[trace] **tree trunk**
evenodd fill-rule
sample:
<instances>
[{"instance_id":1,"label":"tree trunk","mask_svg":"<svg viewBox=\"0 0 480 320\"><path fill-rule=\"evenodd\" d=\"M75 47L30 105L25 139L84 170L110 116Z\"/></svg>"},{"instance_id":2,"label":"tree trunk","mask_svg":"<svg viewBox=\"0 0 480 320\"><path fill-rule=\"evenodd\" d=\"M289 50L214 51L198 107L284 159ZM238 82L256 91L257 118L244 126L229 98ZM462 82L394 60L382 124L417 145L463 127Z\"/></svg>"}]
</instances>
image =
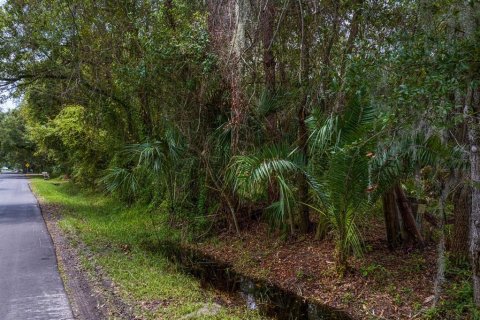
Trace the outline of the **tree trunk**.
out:
<instances>
[{"instance_id":1,"label":"tree trunk","mask_svg":"<svg viewBox=\"0 0 480 320\"><path fill-rule=\"evenodd\" d=\"M268 0L261 10L261 18L260 25L263 48L263 67L264 71L265 93L268 101L272 100L274 96L276 88L276 63L273 49L275 18L275 8L274 1ZM277 143L281 135L281 129L278 128L277 113L273 112L266 116L266 129L269 134L265 135L269 141L273 143Z\"/></svg>"},{"instance_id":2,"label":"tree trunk","mask_svg":"<svg viewBox=\"0 0 480 320\"><path fill-rule=\"evenodd\" d=\"M138 98L139 96L140 106L140 111L142 122L144 135L148 138L152 137L153 128L150 112L149 104L148 93L144 85L139 89Z\"/></svg>"},{"instance_id":3,"label":"tree trunk","mask_svg":"<svg viewBox=\"0 0 480 320\"><path fill-rule=\"evenodd\" d=\"M461 263L468 260L469 250L469 230L471 206L471 187L464 183L454 195L453 202L454 225L451 243L450 251L454 261L457 263Z\"/></svg>"},{"instance_id":4,"label":"tree trunk","mask_svg":"<svg viewBox=\"0 0 480 320\"><path fill-rule=\"evenodd\" d=\"M309 197L309 189L308 182L306 177L303 173L299 178L300 205L300 222L299 224L301 233L307 233L311 227L311 223L309 215L309 209L308 205ZM307 166L308 164L308 134L305 122L305 111L301 109L299 116L299 129L298 133L299 137L299 145L304 158L304 165Z\"/></svg>"},{"instance_id":5,"label":"tree trunk","mask_svg":"<svg viewBox=\"0 0 480 320\"><path fill-rule=\"evenodd\" d=\"M456 191L452 196L453 208L453 231L449 243L449 248L453 263L460 264L468 261L469 253L469 238L471 207L471 187L467 182L469 179L469 173L463 168L455 171L457 183L460 183ZM465 121L457 125L455 129L453 142L463 145L469 145L467 122ZM458 89L454 95L455 107L458 112L462 112L464 108L465 98Z\"/></svg>"},{"instance_id":6,"label":"tree trunk","mask_svg":"<svg viewBox=\"0 0 480 320\"><path fill-rule=\"evenodd\" d=\"M298 112L298 146L303 156L305 168L308 164L308 133L306 123L306 119L308 115L308 90L310 70L310 64L309 55L310 45L308 31L305 25L304 8L301 0L299 3L300 22L301 32L301 68L300 72L301 76L300 84L302 88L302 97ZM299 177L299 198L300 202L299 223L300 231L303 233L307 233L311 227L311 223L309 215L309 208L307 204L309 200L309 191L308 182L304 174Z\"/></svg>"},{"instance_id":7,"label":"tree trunk","mask_svg":"<svg viewBox=\"0 0 480 320\"><path fill-rule=\"evenodd\" d=\"M246 116L246 112L242 87L243 66L242 59L243 50L245 49L245 32L247 20L249 12L249 2L245 0L233 0L223 1L207 0L209 14L208 27L212 45L219 58L223 78L230 91L230 117L229 124L231 132L231 151L234 155L238 153L240 138L240 131Z\"/></svg>"},{"instance_id":8,"label":"tree trunk","mask_svg":"<svg viewBox=\"0 0 480 320\"><path fill-rule=\"evenodd\" d=\"M424 245L424 241L422 236L416 224L412 209L410 202L407 198L401 186L397 185L395 188L395 191L397 202L398 207L406 230L412 238L416 239L422 248Z\"/></svg>"},{"instance_id":9,"label":"tree trunk","mask_svg":"<svg viewBox=\"0 0 480 320\"><path fill-rule=\"evenodd\" d=\"M385 219L387 238L388 246L390 250L392 250L398 247L402 244L402 240L401 225L399 219L399 215L394 188L383 195L383 208Z\"/></svg>"},{"instance_id":10,"label":"tree trunk","mask_svg":"<svg viewBox=\"0 0 480 320\"><path fill-rule=\"evenodd\" d=\"M164 3L165 11L165 15L169 25L172 30L175 30L176 28L176 23L173 14L174 5L172 0L166 0Z\"/></svg>"},{"instance_id":11,"label":"tree trunk","mask_svg":"<svg viewBox=\"0 0 480 320\"><path fill-rule=\"evenodd\" d=\"M267 3L262 11L261 30L262 34L263 50L263 62L265 77L265 83L266 89L269 95L273 94L275 91L276 80L275 73L275 65L276 67L275 57L273 51L273 45L275 14L275 10L274 1L268 0Z\"/></svg>"},{"instance_id":12,"label":"tree trunk","mask_svg":"<svg viewBox=\"0 0 480 320\"><path fill-rule=\"evenodd\" d=\"M445 203L449 193L450 193L450 182L445 183L444 181L441 181L441 192L438 204L438 212L441 219L441 230L440 239L438 243L437 252L437 272L434 283L434 295L433 306L437 306L441 296L442 292L442 288L444 284L445 280L445 268L446 263L445 248L445 226L446 222L445 207Z\"/></svg>"},{"instance_id":13,"label":"tree trunk","mask_svg":"<svg viewBox=\"0 0 480 320\"><path fill-rule=\"evenodd\" d=\"M355 39L356 39L359 32L362 11L361 11L363 0L357 0L356 7L351 20L350 25L350 29L348 33L349 34L342 58L341 57L340 74L340 78L345 79L345 76L347 65L348 56L353 52ZM345 106L345 96L346 98L345 88L346 82L343 80L341 84L341 88L336 95L334 111L336 113L340 113Z\"/></svg>"},{"instance_id":14,"label":"tree trunk","mask_svg":"<svg viewBox=\"0 0 480 320\"><path fill-rule=\"evenodd\" d=\"M478 115L480 110L480 89L475 84L478 79L478 75L474 74L470 74L467 84L467 90L463 112L467 128L469 151L471 189L471 205L470 228L470 250L472 269L474 300L475 305L480 308L480 185L480 163L478 139L480 138L480 132ZM480 3L473 1L466 1L461 3L459 10L460 23L463 33L461 37L473 44L477 41L476 35L478 34L478 13L480 9Z\"/></svg>"},{"instance_id":15,"label":"tree trunk","mask_svg":"<svg viewBox=\"0 0 480 320\"><path fill-rule=\"evenodd\" d=\"M470 250L473 275L473 279L474 301L476 306L480 307L480 190L479 186L480 180L480 158L478 154L479 123L476 115L480 105L480 91L473 89L470 83L465 101L465 105L464 112L468 126L468 135L470 150L469 154L470 166L470 178L472 183L471 204L470 235Z\"/></svg>"},{"instance_id":16,"label":"tree trunk","mask_svg":"<svg viewBox=\"0 0 480 320\"><path fill-rule=\"evenodd\" d=\"M239 153L240 145L241 129L246 118L247 111L242 88L243 69L242 56L245 46L246 26L250 10L249 1L243 0L229 0L223 1L211 0L207 0L208 16L208 27L212 48L219 58L219 64L225 86L230 89L230 115L229 124L231 135L230 149L233 156ZM239 226L236 217L235 199L231 199L229 195L219 185L218 187L231 213L233 223L238 235L239 233ZM213 177L214 173L209 173Z\"/></svg>"}]
</instances>

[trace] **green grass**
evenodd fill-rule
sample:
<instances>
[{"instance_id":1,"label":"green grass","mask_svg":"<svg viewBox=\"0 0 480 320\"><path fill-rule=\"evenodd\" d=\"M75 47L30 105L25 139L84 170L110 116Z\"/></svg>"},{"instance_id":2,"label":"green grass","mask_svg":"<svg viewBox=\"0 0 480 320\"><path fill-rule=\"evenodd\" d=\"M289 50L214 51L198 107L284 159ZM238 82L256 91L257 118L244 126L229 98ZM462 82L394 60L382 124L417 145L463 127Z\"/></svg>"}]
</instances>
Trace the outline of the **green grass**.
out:
<instances>
[{"instance_id":1,"label":"green grass","mask_svg":"<svg viewBox=\"0 0 480 320\"><path fill-rule=\"evenodd\" d=\"M100 265L119 289L120 296L128 303L135 305L136 315L148 319L177 319L199 309L206 303L213 301L214 293L202 289L196 279L183 273L162 255L144 250L142 244L163 239L178 240L179 236L175 231L168 228L161 213L147 213L146 207L138 206L128 207L110 197L95 193L82 191L74 185L56 180L45 181L40 179L31 179L32 189L45 203L59 205L62 213L59 225L66 232L78 236L93 254L93 261L83 257L83 261L87 268L95 264ZM205 317L201 319L262 319L257 313L242 307L224 308L217 316ZM140 306L150 303L162 302L159 307L152 310Z\"/></svg>"}]
</instances>

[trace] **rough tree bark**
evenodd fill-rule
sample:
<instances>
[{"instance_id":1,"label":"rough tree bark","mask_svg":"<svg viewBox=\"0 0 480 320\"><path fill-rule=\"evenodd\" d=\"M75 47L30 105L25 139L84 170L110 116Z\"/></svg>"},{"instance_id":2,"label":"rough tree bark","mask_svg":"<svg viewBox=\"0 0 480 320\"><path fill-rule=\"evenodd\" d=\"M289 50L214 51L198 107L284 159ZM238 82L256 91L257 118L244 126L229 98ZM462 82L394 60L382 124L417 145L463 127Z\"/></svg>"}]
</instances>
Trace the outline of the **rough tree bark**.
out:
<instances>
[{"instance_id":1,"label":"rough tree bark","mask_svg":"<svg viewBox=\"0 0 480 320\"><path fill-rule=\"evenodd\" d=\"M276 62L273 50L275 19L275 14L276 10L274 0L266 0L265 4L261 1L260 3L262 7L260 9L261 16L260 21L260 31L263 49L263 65L264 73L265 93L268 101L272 100L275 94L276 88ZM281 134L281 129L278 127L277 114L275 111L266 115L266 129L270 134L266 135L266 138L273 143L277 143Z\"/></svg>"},{"instance_id":2,"label":"rough tree bark","mask_svg":"<svg viewBox=\"0 0 480 320\"><path fill-rule=\"evenodd\" d=\"M274 0L267 0L267 2L262 10L261 24L261 28L263 47L263 62L265 77L265 84L268 94L273 94L275 91L276 82L275 69L276 65L275 58L273 50L273 42L275 22L275 9Z\"/></svg>"},{"instance_id":3,"label":"rough tree bark","mask_svg":"<svg viewBox=\"0 0 480 320\"><path fill-rule=\"evenodd\" d=\"M303 5L302 0L299 0L298 3L300 20L301 38L301 56L300 85L302 88L302 97L297 114L298 118L298 145L304 159L304 165L308 166L308 133L306 124L306 120L308 116L308 92L310 69L310 44L308 31L305 25L305 12L306 6ZM304 174L299 177L299 198L300 202L299 215L299 228L302 233L307 233L311 227L311 223L309 215L309 208L307 204L309 201L309 189L307 180Z\"/></svg>"},{"instance_id":4,"label":"rough tree bark","mask_svg":"<svg viewBox=\"0 0 480 320\"><path fill-rule=\"evenodd\" d=\"M246 112L241 84L243 72L242 54L245 46L245 30L248 12L248 0L228 0L222 1L212 0L208 0L207 5L209 13L208 20L208 28L213 49L219 57L221 71L225 86L230 90L230 116L229 125L231 133L231 144L230 148L233 155L238 154L240 138L240 130L246 116ZM229 198L229 195L222 191L222 195L225 199L230 210L233 223L238 235L239 229L234 206L235 200Z\"/></svg>"},{"instance_id":5,"label":"rough tree bark","mask_svg":"<svg viewBox=\"0 0 480 320\"><path fill-rule=\"evenodd\" d=\"M395 188L395 193L400 214L406 230L412 238L416 239L421 247L425 246L424 245L424 241L419 229L418 229L413 213L410 202L406 196L401 186L397 185Z\"/></svg>"},{"instance_id":6,"label":"rough tree bark","mask_svg":"<svg viewBox=\"0 0 480 320\"><path fill-rule=\"evenodd\" d=\"M240 137L240 130L246 117L246 112L242 88L242 79L243 71L242 54L245 48L245 29L250 9L248 0L228 0L224 1L208 0L208 7L209 15L208 26L213 48L219 57L221 70L223 78L230 91L230 119L229 124L231 131L231 150L233 155L238 153Z\"/></svg>"},{"instance_id":7,"label":"rough tree bark","mask_svg":"<svg viewBox=\"0 0 480 320\"><path fill-rule=\"evenodd\" d=\"M453 202L454 226L450 249L453 259L459 264L468 260L469 250L469 238L471 202L471 190L470 186L466 184L462 184L454 195Z\"/></svg>"},{"instance_id":8,"label":"rough tree bark","mask_svg":"<svg viewBox=\"0 0 480 320\"><path fill-rule=\"evenodd\" d=\"M455 170L455 175L458 185L452 197L453 207L453 231L449 243L449 249L453 263L461 264L468 261L469 253L469 240L471 205L471 187L467 181L469 180L469 173L466 169L463 168ZM461 124L457 125L454 131L453 140L457 143L463 145L469 145L467 127L465 120ZM462 112L464 107L464 97L459 90L456 90L454 97L455 103L455 107L458 112Z\"/></svg>"},{"instance_id":9,"label":"rough tree bark","mask_svg":"<svg viewBox=\"0 0 480 320\"><path fill-rule=\"evenodd\" d=\"M394 189L387 191L383 196L383 208L385 219L387 238L388 246L390 250L392 250L398 247L402 244L402 238L401 227L399 219L399 214Z\"/></svg>"},{"instance_id":10,"label":"rough tree bark","mask_svg":"<svg viewBox=\"0 0 480 320\"><path fill-rule=\"evenodd\" d=\"M449 193L450 193L450 185L453 181L453 178L448 181L440 181L440 187L441 193L438 202L438 212L441 219L440 227L441 231L440 237L437 248L437 272L434 283L434 295L433 306L436 306L440 300L442 292L442 288L444 284L445 280L445 270L446 260L445 249L446 245L445 228L446 221L445 208L445 203Z\"/></svg>"},{"instance_id":11,"label":"rough tree bark","mask_svg":"<svg viewBox=\"0 0 480 320\"><path fill-rule=\"evenodd\" d=\"M473 83L471 83L466 95L464 112L468 128L470 170L470 179L472 184L471 203L470 234L470 249L473 277L474 301L477 306L480 306L480 189L479 185L480 181L480 162L478 140L480 136L479 131L478 113L480 110L480 90L472 88Z\"/></svg>"},{"instance_id":12,"label":"rough tree bark","mask_svg":"<svg viewBox=\"0 0 480 320\"><path fill-rule=\"evenodd\" d=\"M480 184L480 162L478 141L480 137L480 125L479 121L480 103L480 89L478 86L478 74L471 73L466 76L466 82L467 88L464 103L463 113L467 129L469 152L471 193L470 240L470 259L471 257L474 298L475 305L480 308ZM475 37L478 33L480 4L474 1L462 1L459 5L458 25L462 33L454 36L465 38L463 39L472 43L479 40Z\"/></svg>"},{"instance_id":13,"label":"rough tree bark","mask_svg":"<svg viewBox=\"0 0 480 320\"><path fill-rule=\"evenodd\" d=\"M243 72L243 64L241 58L245 45L245 31L247 10L246 9L246 0L236 0L234 6L235 7L234 14L236 21L236 28L232 38L231 61L231 72L230 76L231 94L231 130L232 134L231 145L232 154L237 154L239 149L240 134L240 130L246 116L244 108L243 94L241 84Z\"/></svg>"}]
</instances>

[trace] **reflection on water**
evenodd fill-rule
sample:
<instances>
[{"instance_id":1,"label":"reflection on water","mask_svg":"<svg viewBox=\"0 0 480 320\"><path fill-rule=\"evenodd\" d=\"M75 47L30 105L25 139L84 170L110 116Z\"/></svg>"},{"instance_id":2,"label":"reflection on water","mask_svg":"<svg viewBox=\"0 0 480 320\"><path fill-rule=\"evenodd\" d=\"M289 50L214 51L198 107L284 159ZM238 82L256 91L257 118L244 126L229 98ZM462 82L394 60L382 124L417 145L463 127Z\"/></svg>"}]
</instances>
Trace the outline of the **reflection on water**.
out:
<instances>
[{"instance_id":1,"label":"reflection on water","mask_svg":"<svg viewBox=\"0 0 480 320\"><path fill-rule=\"evenodd\" d=\"M240 294L244 299L246 303L248 309L254 310L258 309L258 307L254 294L255 285L254 284L252 280L246 279L242 277L241 279L240 286Z\"/></svg>"}]
</instances>

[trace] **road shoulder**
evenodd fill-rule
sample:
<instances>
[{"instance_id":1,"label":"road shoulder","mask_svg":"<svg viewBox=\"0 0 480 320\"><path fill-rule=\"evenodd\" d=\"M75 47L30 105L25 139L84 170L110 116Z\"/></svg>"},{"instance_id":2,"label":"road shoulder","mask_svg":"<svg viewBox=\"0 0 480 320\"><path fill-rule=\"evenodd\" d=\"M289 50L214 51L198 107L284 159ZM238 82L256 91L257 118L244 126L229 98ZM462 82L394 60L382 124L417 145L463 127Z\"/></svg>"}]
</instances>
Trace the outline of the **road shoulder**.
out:
<instances>
[{"instance_id":1,"label":"road shoulder","mask_svg":"<svg viewBox=\"0 0 480 320\"><path fill-rule=\"evenodd\" d=\"M53 241L59 269L72 309L75 319L84 320L93 320L114 318L127 319L134 319L130 307L116 295L112 283L104 273L99 266L95 265L93 256L82 242L73 234L64 232L58 224L61 216L61 208L57 206L43 202L41 198L36 195L44 219ZM82 261L89 261L89 267Z\"/></svg>"}]
</instances>

